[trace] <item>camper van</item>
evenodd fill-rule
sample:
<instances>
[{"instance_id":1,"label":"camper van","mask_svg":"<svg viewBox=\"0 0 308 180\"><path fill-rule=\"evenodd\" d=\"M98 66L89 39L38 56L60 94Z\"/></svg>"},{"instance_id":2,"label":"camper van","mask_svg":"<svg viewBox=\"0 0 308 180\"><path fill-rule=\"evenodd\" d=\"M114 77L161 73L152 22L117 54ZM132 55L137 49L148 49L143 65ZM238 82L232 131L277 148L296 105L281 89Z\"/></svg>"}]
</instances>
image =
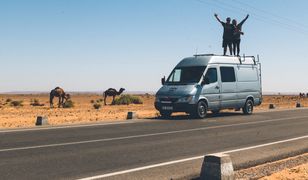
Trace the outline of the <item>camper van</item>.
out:
<instances>
[{"instance_id":1,"label":"camper van","mask_svg":"<svg viewBox=\"0 0 308 180\"><path fill-rule=\"evenodd\" d=\"M221 109L231 109L238 110L242 109L243 113L248 115L252 114L254 106L260 105L262 101L261 70L261 65L258 57L257 59L253 56L244 56L240 57L232 56L224 56L209 54L202 54L200 55L195 55L192 57L185 58L178 63L167 78L168 79L162 78L162 86L156 94L155 103L155 107L163 117L169 117L174 112L185 112L197 118L205 118L209 110L216 115Z\"/></svg>"}]
</instances>

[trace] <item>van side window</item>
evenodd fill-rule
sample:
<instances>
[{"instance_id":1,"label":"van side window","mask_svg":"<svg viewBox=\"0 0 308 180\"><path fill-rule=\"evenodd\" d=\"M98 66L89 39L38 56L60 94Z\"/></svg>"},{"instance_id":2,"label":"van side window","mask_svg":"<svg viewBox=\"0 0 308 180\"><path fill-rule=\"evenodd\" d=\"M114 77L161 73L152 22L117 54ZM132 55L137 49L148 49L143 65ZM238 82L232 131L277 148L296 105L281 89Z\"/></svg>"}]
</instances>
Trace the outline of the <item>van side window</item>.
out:
<instances>
[{"instance_id":1,"label":"van side window","mask_svg":"<svg viewBox=\"0 0 308 180\"><path fill-rule=\"evenodd\" d=\"M232 67L220 67L221 77L221 81L224 82L235 82L235 75L234 68Z\"/></svg>"},{"instance_id":2,"label":"van side window","mask_svg":"<svg viewBox=\"0 0 308 180\"><path fill-rule=\"evenodd\" d=\"M215 68L209 68L207 71L206 75L205 76L207 79L208 77L209 83L211 83L217 82L217 69Z\"/></svg>"}]
</instances>

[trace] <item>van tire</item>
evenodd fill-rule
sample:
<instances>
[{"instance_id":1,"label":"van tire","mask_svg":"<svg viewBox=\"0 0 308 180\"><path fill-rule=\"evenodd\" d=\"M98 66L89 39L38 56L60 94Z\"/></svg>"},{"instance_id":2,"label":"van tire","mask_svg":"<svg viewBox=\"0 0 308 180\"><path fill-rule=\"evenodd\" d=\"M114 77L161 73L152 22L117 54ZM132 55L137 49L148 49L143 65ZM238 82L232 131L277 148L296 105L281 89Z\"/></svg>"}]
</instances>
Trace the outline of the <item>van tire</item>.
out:
<instances>
[{"instance_id":1,"label":"van tire","mask_svg":"<svg viewBox=\"0 0 308 180\"><path fill-rule=\"evenodd\" d=\"M166 111L162 110L161 109L160 114L163 118L170 118L172 113L172 111Z\"/></svg>"},{"instance_id":2,"label":"van tire","mask_svg":"<svg viewBox=\"0 0 308 180\"><path fill-rule=\"evenodd\" d=\"M200 100L197 104L195 109L193 113L192 114L195 118L202 119L206 117L207 113L208 107L206 103L207 102L201 101Z\"/></svg>"},{"instance_id":3,"label":"van tire","mask_svg":"<svg viewBox=\"0 0 308 180\"><path fill-rule=\"evenodd\" d=\"M247 115L251 115L253 111L253 108L254 104L252 100L253 99L247 99L245 104L243 108L242 109L244 114Z\"/></svg>"}]
</instances>

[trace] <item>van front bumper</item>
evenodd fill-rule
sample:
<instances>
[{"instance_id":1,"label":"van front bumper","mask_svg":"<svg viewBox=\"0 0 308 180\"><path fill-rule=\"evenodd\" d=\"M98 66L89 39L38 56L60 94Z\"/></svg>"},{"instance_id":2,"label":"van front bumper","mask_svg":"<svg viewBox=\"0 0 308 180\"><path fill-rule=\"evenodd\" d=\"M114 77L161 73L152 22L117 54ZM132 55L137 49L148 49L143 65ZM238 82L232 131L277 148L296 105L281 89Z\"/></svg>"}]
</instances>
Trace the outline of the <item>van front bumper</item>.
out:
<instances>
[{"instance_id":1,"label":"van front bumper","mask_svg":"<svg viewBox=\"0 0 308 180\"><path fill-rule=\"evenodd\" d=\"M155 102L155 107L158 111L162 111L166 110L164 111L180 112L184 112L188 113L192 112L195 108L195 104L183 103L167 103Z\"/></svg>"}]
</instances>

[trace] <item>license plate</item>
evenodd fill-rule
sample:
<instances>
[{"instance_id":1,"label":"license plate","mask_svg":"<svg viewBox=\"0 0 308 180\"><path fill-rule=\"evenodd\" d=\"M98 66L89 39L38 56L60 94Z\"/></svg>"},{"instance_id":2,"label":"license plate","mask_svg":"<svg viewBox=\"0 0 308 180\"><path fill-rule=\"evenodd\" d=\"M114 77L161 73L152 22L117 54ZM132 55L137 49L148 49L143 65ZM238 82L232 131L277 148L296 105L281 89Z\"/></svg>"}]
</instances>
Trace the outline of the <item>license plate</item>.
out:
<instances>
[{"instance_id":1,"label":"license plate","mask_svg":"<svg viewBox=\"0 0 308 180\"><path fill-rule=\"evenodd\" d=\"M166 104L171 104L173 102L169 101L161 101L161 103Z\"/></svg>"},{"instance_id":2,"label":"license plate","mask_svg":"<svg viewBox=\"0 0 308 180\"><path fill-rule=\"evenodd\" d=\"M171 106L162 106L162 110L173 110L173 107Z\"/></svg>"}]
</instances>

